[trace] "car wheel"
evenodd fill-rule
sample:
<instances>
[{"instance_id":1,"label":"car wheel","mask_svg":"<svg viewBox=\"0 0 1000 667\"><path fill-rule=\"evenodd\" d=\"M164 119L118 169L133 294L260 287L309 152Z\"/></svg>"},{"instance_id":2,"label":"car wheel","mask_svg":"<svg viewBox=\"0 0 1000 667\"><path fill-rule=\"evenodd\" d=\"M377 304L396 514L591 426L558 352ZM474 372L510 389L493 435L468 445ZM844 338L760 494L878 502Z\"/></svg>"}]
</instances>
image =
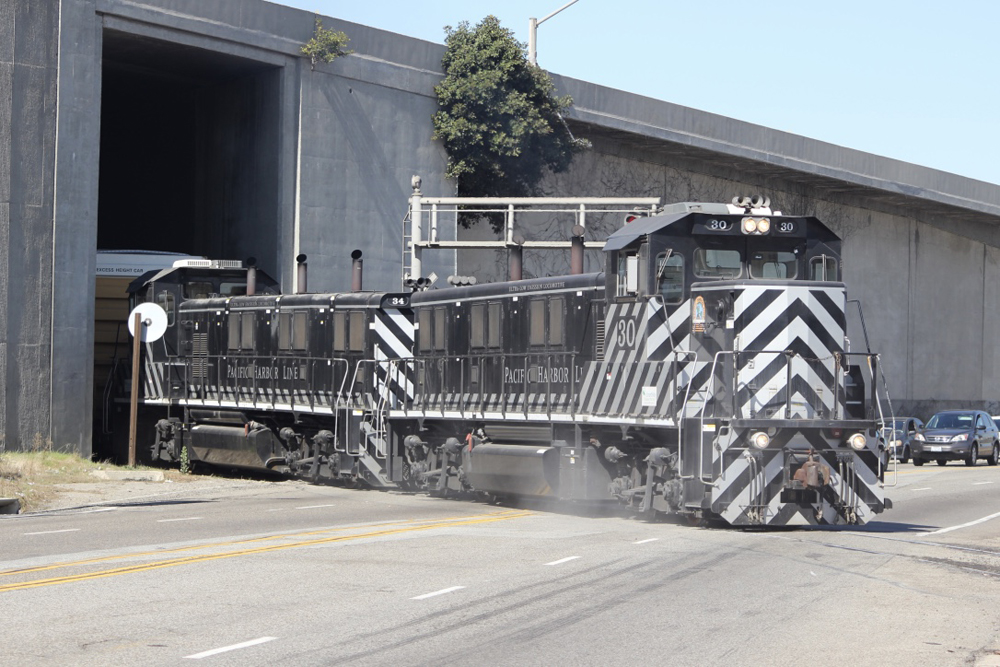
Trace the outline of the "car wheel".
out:
<instances>
[{"instance_id":1,"label":"car wheel","mask_svg":"<svg viewBox=\"0 0 1000 667\"><path fill-rule=\"evenodd\" d=\"M943 466L947 465L947 460L945 459L940 459L936 460L936 462L939 466Z\"/></svg>"},{"instance_id":2,"label":"car wheel","mask_svg":"<svg viewBox=\"0 0 1000 667\"><path fill-rule=\"evenodd\" d=\"M971 445L968 457L965 460L965 466L975 466L977 462L978 456L978 443L974 443Z\"/></svg>"},{"instance_id":3,"label":"car wheel","mask_svg":"<svg viewBox=\"0 0 1000 667\"><path fill-rule=\"evenodd\" d=\"M988 465L993 466L997 465L998 461L1000 461L1000 442L994 442L992 450L991 455L986 458Z\"/></svg>"},{"instance_id":4,"label":"car wheel","mask_svg":"<svg viewBox=\"0 0 1000 667\"><path fill-rule=\"evenodd\" d=\"M917 467L923 466L924 462L924 460L918 457L914 456L912 460L913 465Z\"/></svg>"},{"instance_id":5,"label":"car wheel","mask_svg":"<svg viewBox=\"0 0 1000 667\"><path fill-rule=\"evenodd\" d=\"M909 461L910 457L910 451L908 445L904 445L902 457L900 462L905 464Z\"/></svg>"}]
</instances>

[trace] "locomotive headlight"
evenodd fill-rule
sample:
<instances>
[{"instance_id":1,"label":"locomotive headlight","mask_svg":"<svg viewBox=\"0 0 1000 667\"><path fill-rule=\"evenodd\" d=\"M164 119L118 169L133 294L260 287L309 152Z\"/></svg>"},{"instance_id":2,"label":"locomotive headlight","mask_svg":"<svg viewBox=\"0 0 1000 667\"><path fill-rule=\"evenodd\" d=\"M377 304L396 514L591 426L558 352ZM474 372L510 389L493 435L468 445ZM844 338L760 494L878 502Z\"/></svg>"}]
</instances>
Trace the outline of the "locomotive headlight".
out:
<instances>
[{"instance_id":1,"label":"locomotive headlight","mask_svg":"<svg viewBox=\"0 0 1000 667\"><path fill-rule=\"evenodd\" d=\"M867 442L865 435L861 433L856 433L848 438L848 444L854 449L859 451L865 449Z\"/></svg>"},{"instance_id":2,"label":"locomotive headlight","mask_svg":"<svg viewBox=\"0 0 1000 667\"><path fill-rule=\"evenodd\" d=\"M765 449L769 444L770 439L766 432L755 432L750 437L751 444L758 449Z\"/></svg>"},{"instance_id":3,"label":"locomotive headlight","mask_svg":"<svg viewBox=\"0 0 1000 667\"><path fill-rule=\"evenodd\" d=\"M761 234L765 234L769 232L770 226L770 220L767 218L762 218L757 221L757 231Z\"/></svg>"},{"instance_id":4,"label":"locomotive headlight","mask_svg":"<svg viewBox=\"0 0 1000 667\"><path fill-rule=\"evenodd\" d=\"M745 234L751 234L757 232L757 222L753 217L748 217L742 219L742 229Z\"/></svg>"}]
</instances>

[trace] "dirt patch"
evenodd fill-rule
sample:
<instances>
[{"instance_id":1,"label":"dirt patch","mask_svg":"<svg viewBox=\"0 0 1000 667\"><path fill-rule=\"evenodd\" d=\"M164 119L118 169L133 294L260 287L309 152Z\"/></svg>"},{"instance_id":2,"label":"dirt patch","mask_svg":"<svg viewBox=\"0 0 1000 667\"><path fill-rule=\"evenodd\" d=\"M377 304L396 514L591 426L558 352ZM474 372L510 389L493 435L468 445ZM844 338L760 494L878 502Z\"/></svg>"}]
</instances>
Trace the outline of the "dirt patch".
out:
<instances>
[{"instance_id":1,"label":"dirt patch","mask_svg":"<svg viewBox=\"0 0 1000 667\"><path fill-rule=\"evenodd\" d=\"M272 483L266 480L216 477L212 476L183 474L175 470L124 467L92 462L70 454L44 451L27 453L11 452L0 453L0 498L12 498L18 500L23 513L119 502L138 501L142 499L196 493L209 490L262 486ZM143 476L149 481L137 481Z\"/></svg>"}]
</instances>

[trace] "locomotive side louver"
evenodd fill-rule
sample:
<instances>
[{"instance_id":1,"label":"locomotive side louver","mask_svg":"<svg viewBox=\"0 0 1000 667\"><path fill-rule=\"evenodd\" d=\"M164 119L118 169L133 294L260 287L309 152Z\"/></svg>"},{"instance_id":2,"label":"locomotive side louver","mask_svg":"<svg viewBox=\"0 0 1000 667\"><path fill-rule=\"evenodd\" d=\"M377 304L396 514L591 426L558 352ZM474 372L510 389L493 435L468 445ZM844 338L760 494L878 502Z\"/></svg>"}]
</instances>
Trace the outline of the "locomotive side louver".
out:
<instances>
[{"instance_id":1,"label":"locomotive side louver","mask_svg":"<svg viewBox=\"0 0 1000 667\"><path fill-rule=\"evenodd\" d=\"M599 361L604 361L605 341L605 322L604 318L597 320L595 328L595 358Z\"/></svg>"},{"instance_id":2,"label":"locomotive side louver","mask_svg":"<svg viewBox=\"0 0 1000 667\"><path fill-rule=\"evenodd\" d=\"M202 379L207 378L208 333L194 333L192 336L192 362L191 366L193 378L197 378Z\"/></svg>"}]
</instances>

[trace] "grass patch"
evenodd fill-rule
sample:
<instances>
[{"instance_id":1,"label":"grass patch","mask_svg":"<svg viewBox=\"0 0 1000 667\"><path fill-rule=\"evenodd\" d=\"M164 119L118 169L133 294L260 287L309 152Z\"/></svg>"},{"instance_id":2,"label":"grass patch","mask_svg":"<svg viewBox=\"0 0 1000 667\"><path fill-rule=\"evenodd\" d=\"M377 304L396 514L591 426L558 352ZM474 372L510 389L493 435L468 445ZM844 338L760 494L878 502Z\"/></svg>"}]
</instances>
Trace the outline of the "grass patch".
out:
<instances>
[{"instance_id":1,"label":"grass patch","mask_svg":"<svg viewBox=\"0 0 1000 667\"><path fill-rule=\"evenodd\" d=\"M22 512L36 511L45 507L58 493L60 485L78 483L101 483L112 484L116 482L96 479L92 474L95 470L129 470L128 467L112 465L104 462L96 463L73 454L43 450L37 451L0 453L0 498L17 498L20 502ZM176 481L192 478L175 471L164 471L166 478ZM136 469L153 469L137 465Z\"/></svg>"}]
</instances>

